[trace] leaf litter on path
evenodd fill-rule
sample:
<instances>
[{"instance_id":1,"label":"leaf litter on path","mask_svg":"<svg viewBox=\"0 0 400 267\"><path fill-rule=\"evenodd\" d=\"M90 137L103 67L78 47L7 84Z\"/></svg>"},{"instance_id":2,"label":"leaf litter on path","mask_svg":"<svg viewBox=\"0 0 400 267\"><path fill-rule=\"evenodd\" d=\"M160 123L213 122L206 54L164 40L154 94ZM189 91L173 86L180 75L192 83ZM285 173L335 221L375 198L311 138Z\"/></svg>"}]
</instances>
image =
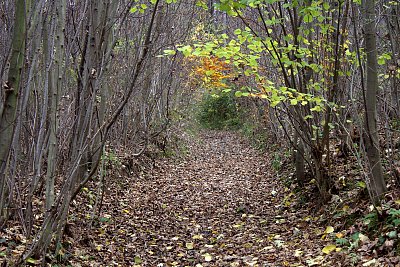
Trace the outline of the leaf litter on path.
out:
<instances>
[{"instance_id":1,"label":"leaf litter on path","mask_svg":"<svg viewBox=\"0 0 400 267\"><path fill-rule=\"evenodd\" d=\"M103 215L107 213L107 220L101 223L94 231L90 230L90 244L102 244L102 246L89 246L87 254L91 255L91 266L116 266L313 266L331 266L327 249L321 251L329 243L321 238L324 228L319 227L306 211L293 206L290 199L294 197L274 175L269 163L269 157L252 148L246 140L231 132L206 131L200 134L199 140L190 144L190 153L184 160L164 159L157 160L157 167L137 178L113 179L104 200ZM85 266L89 261L74 256L77 265ZM120 188L118 192L110 188Z\"/></svg>"}]
</instances>

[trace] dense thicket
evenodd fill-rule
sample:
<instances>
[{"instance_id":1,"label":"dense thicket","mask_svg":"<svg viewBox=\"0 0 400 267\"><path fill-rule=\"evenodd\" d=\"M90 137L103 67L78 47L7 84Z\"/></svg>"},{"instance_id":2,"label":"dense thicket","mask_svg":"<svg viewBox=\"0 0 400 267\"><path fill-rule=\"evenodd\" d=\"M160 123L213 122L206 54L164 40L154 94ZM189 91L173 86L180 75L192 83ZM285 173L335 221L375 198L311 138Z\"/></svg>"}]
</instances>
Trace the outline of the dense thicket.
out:
<instances>
[{"instance_id":1,"label":"dense thicket","mask_svg":"<svg viewBox=\"0 0 400 267\"><path fill-rule=\"evenodd\" d=\"M323 201L328 201L335 190L335 174L332 168L332 157L354 155L365 180L372 202L376 205L387 190L387 185L398 185L400 177L397 155L399 122L400 48L400 4L396 1L349 1L224 0L218 1L140 0L87 0L83 1L3 0L0 4L0 76L1 84L0 125L0 229L8 228L10 221L19 224L29 244L21 260L42 255L51 248L57 251L63 234L71 204L84 186L95 178L99 186L105 178L102 171L105 154L129 149L131 157L136 158L143 154L151 143L158 143L175 118L181 118L185 108L196 100L200 92L207 92L199 117L202 122L221 128L255 120L284 147L291 149L296 173L294 180L301 186L313 179ZM214 101L211 94L219 95Z\"/></svg>"},{"instance_id":2,"label":"dense thicket","mask_svg":"<svg viewBox=\"0 0 400 267\"><path fill-rule=\"evenodd\" d=\"M296 179L300 186L306 182L306 172L310 172L324 201L329 200L332 192L336 192L334 171L332 167L332 157L338 154L355 156L364 176L372 200L376 205L387 189L383 172L389 172L397 185L395 146L396 126L398 108L397 85L399 81L398 54L396 42L391 36L398 30L398 3L391 1L376 3L369 1L362 2L340 1L325 2L320 1L222 1L216 5L223 13L214 14L218 23L214 22L214 37L213 41L180 48L182 52L195 57L211 57L210 61L203 61L202 67L194 69L204 77L206 86L219 86L223 92L234 90L236 96L258 99L255 103L261 114L267 118L269 124L275 125L272 132L278 138L284 137L294 153L293 157L296 169ZM380 158L384 155L388 159L383 170ZM230 79L229 84L217 84L219 80Z\"/></svg>"},{"instance_id":3,"label":"dense thicket","mask_svg":"<svg viewBox=\"0 0 400 267\"><path fill-rule=\"evenodd\" d=\"M177 3L171 6L163 1L141 2L104 0L78 1L20 1L1 1L1 60L0 69L2 86L0 146L1 179L0 186L1 228L6 227L10 219L19 221L25 236L33 241L22 259L46 252L52 242L61 239L67 219L69 207L86 183L99 174L104 151L111 149L115 152L121 146L131 148L132 157L137 157L165 130L169 123L171 110L179 101L182 86L180 77L185 73L180 66L181 56L165 59L156 56L164 49L185 41L198 16L194 16L194 3ZM40 229L32 228L39 225Z\"/></svg>"}]
</instances>

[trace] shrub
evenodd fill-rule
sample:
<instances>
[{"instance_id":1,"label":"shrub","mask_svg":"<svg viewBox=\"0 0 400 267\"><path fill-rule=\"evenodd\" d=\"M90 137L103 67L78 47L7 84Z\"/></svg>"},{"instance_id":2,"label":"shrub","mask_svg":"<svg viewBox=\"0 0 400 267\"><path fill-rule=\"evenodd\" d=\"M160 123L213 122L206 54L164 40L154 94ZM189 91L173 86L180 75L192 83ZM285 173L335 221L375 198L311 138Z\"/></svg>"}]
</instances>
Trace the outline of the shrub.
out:
<instances>
[{"instance_id":1,"label":"shrub","mask_svg":"<svg viewBox=\"0 0 400 267\"><path fill-rule=\"evenodd\" d=\"M204 95L202 100L199 105L199 110L197 116L198 120L202 127L213 129L236 129L240 127L241 122L236 102L235 97L232 93L222 93L219 95L212 95L208 93Z\"/></svg>"}]
</instances>

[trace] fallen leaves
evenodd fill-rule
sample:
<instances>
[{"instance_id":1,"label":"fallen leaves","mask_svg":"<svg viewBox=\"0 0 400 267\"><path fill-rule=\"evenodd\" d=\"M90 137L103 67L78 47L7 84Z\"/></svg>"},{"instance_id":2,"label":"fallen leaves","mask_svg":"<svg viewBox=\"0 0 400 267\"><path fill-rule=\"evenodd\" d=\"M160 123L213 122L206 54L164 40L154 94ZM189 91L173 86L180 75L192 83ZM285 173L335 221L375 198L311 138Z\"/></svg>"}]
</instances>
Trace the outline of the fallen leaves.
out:
<instances>
[{"instance_id":1,"label":"fallen leaves","mask_svg":"<svg viewBox=\"0 0 400 267\"><path fill-rule=\"evenodd\" d=\"M322 218L317 214L310 214L308 210L299 206L297 197L292 188L285 187L268 166L268 158L254 150L244 140L229 132L210 132L201 134L199 143L193 143L190 156L183 160L163 159L156 164L160 167L143 174L139 177L128 177L109 180L108 195L105 195L103 210L92 229L87 225L81 225L81 234L74 245L69 249L72 266L156 266L160 267L183 266L209 267L214 266L333 266L335 262L340 262L341 244L335 243L335 239L348 242L351 234L344 230L337 232L339 228L336 224L328 225L320 223ZM365 249L362 253L378 247L377 241L371 241L365 233L356 233L361 246L356 249ZM388 240L381 245L382 249L393 249L396 244ZM372 258L367 258L360 262L366 266L375 266ZM91 215L90 211L81 211L79 220L84 221L86 217ZM391 230L384 234L389 238L396 238L398 231ZM342 212L348 212L351 207L343 205ZM0 239L0 244L9 242L5 239ZM25 240L20 240L18 244L21 247ZM13 246L12 250L19 250L19 246ZM4 251L0 249L0 261ZM113 263L104 260L113 258Z\"/></svg>"},{"instance_id":2,"label":"fallen leaves","mask_svg":"<svg viewBox=\"0 0 400 267\"><path fill-rule=\"evenodd\" d=\"M259 266L263 264L276 265L288 264L292 262L305 263L305 255L319 253L318 228L314 218L305 219L306 223L302 223L305 214L300 210L295 209L296 195L287 188L282 188L280 181L272 178L273 174L269 174L268 165L262 165L266 158L252 149L246 142L230 133L211 132L201 136L203 145L197 147L189 158L180 162L163 161L163 171L155 170L148 176L132 184L129 191L124 198L131 199L123 208L134 219L134 223L128 222L126 232L136 233L132 248L126 249L125 255L131 250L136 252L147 251L147 253L141 253L142 265L185 266L208 266L211 262L217 266ZM104 249L100 252L104 255Z\"/></svg>"},{"instance_id":3,"label":"fallen leaves","mask_svg":"<svg viewBox=\"0 0 400 267\"><path fill-rule=\"evenodd\" d=\"M109 245L93 252L105 258L114 250L113 256L134 254L139 255L131 259L125 257L125 262L145 266L211 266L260 266L264 264L280 264L284 262L302 262L303 249L301 243L307 228L310 228L310 223L287 228L286 224L300 222L304 216L291 207L295 200L295 195L286 189L282 189L279 180L269 179L268 165L260 165L265 162L265 157L252 149L246 142L231 133L223 132L212 132L201 136L203 145L196 147L190 157L180 162L166 160L159 163L163 165L162 169L157 169L140 179L122 187L127 189L111 201L104 217L110 219L103 222L105 229L100 231L102 240L108 240ZM108 249L116 246L116 241L130 246L123 246L121 254L118 249ZM318 246L312 246L313 253L318 253ZM118 226L115 230L105 228Z\"/></svg>"},{"instance_id":4,"label":"fallen leaves","mask_svg":"<svg viewBox=\"0 0 400 267\"><path fill-rule=\"evenodd\" d=\"M194 243L186 243L186 248L190 250L192 250L194 247Z\"/></svg>"},{"instance_id":5,"label":"fallen leaves","mask_svg":"<svg viewBox=\"0 0 400 267\"><path fill-rule=\"evenodd\" d=\"M203 255L205 261L208 262L212 261L213 258L212 255L211 255L208 253L207 253Z\"/></svg>"},{"instance_id":6,"label":"fallen leaves","mask_svg":"<svg viewBox=\"0 0 400 267\"><path fill-rule=\"evenodd\" d=\"M322 249L322 252L326 254L330 254L331 252L336 250L337 246L336 248L336 245L331 244L326 246Z\"/></svg>"}]
</instances>

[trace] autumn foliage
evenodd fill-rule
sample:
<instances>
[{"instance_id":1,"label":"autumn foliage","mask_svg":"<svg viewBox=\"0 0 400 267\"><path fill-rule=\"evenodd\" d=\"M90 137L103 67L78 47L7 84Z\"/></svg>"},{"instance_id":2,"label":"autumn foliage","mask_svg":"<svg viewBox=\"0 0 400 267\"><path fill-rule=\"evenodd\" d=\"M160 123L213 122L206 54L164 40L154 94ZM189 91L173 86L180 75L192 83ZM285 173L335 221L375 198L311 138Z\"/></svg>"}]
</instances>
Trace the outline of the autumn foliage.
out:
<instances>
[{"instance_id":1,"label":"autumn foliage","mask_svg":"<svg viewBox=\"0 0 400 267\"><path fill-rule=\"evenodd\" d=\"M189 60L194 63L191 74L190 76L194 83L208 89L223 88L228 87L225 80L233 77L232 72L232 68L230 64L219 58L212 56L210 57L203 57L199 59L197 58L190 58ZM194 62L194 60L199 60L198 62Z\"/></svg>"}]
</instances>

